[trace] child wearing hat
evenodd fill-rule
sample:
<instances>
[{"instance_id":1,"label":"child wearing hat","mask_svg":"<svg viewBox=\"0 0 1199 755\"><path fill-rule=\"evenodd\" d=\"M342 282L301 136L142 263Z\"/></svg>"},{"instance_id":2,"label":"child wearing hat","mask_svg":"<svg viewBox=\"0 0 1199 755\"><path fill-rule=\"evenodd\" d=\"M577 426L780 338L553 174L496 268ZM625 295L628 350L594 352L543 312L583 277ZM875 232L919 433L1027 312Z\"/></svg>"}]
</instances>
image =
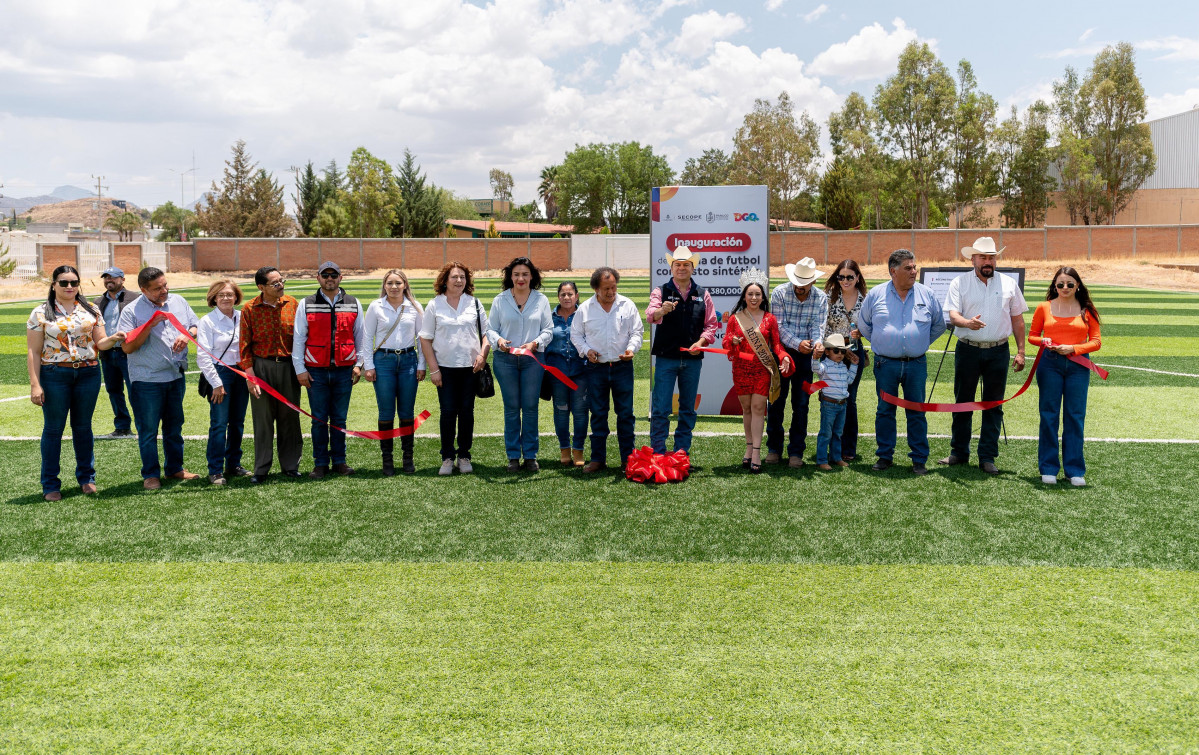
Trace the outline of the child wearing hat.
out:
<instances>
[{"instance_id":1,"label":"child wearing hat","mask_svg":"<svg viewBox=\"0 0 1199 755\"><path fill-rule=\"evenodd\" d=\"M817 469L832 470L829 460L831 456L835 465L844 467L848 465L842 458L841 440L846 416L849 388L858 370L858 357L850 352L843 336L839 333L832 333L814 348L812 359L812 371L826 386L820 390L821 423L817 441L816 457Z\"/></svg>"}]
</instances>

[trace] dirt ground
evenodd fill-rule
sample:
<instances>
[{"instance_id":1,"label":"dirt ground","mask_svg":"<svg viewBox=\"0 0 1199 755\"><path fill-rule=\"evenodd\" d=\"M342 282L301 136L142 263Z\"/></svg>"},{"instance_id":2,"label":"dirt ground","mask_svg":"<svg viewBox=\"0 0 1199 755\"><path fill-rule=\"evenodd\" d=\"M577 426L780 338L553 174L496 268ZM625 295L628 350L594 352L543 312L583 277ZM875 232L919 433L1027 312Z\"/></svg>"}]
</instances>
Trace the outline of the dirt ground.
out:
<instances>
[{"instance_id":1,"label":"dirt ground","mask_svg":"<svg viewBox=\"0 0 1199 755\"><path fill-rule=\"evenodd\" d=\"M1022 263L1026 270L1026 280L1048 280L1062 263L1074 267L1087 284L1117 285L1199 293L1199 258L1174 258L1163 260L1112 260L1096 261L1076 260ZM45 296L48 290L46 282L25 282L0 280L0 301L13 301L39 299ZM171 288L205 286L222 277L230 277L239 282L251 281L251 274L168 273ZM91 298L104 290L99 277L84 280L84 293ZM877 280L887 276L885 264L862 267L867 278ZM379 279L385 271L381 269L368 272L346 275L350 279ZM411 269L404 271L412 278L433 278L437 270ZM292 280L315 279L314 271L286 271L287 277ZM589 277L591 270L573 270L569 274L582 282ZM500 276L499 270L477 271L477 277L491 278ZM784 267L771 267L771 276L777 279L785 277ZM648 276L648 269L621 271L627 275ZM563 277L562 271L546 271L550 277ZM834 266L823 266L827 276ZM129 288L135 287L135 281L127 280ZM1192 266L1188 271L1177 266Z\"/></svg>"}]
</instances>

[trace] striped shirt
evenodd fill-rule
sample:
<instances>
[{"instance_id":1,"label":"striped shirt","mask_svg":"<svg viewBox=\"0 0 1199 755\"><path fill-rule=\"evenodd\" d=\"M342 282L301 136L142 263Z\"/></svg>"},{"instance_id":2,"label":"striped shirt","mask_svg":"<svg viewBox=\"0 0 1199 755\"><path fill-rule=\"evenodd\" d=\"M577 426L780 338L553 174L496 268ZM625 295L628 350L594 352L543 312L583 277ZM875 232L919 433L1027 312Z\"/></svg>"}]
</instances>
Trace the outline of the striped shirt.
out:
<instances>
[{"instance_id":1,"label":"striped shirt","mask_svg":"<svg viewBox=\"0 0 1199 755\"><path fill-rule=\"evenodd\" d=\"M836 399L846 399L849 395L849 387L857 373L858 365L852 364L843 359L840 363L829 359L820 359L812 358L812 369L814 374L827 383L827 387L821 389L821 393L827 398Z\"/></svg>"}]
</instances>

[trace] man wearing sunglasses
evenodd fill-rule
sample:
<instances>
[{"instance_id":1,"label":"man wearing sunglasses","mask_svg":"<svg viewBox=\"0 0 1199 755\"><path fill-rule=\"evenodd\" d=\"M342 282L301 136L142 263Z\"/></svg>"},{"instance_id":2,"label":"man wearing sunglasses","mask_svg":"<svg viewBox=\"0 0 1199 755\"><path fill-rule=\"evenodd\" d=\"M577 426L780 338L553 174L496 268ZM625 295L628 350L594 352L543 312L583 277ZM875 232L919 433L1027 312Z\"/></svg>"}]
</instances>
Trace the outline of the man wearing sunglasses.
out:
<instances>
[{"instance_id":1,"label":"man wearing sunglasses","mask_svg":"<svg viewBox=\"0 0 1199 755\"><path fill-rule=\"evenodd\" d=\"M950 322L959 341L955 353L955 402L974 401L978 383L982 382L982 401L1000 400L1005 396L1009 362L1017 373L1025 367L1025 326L1023 314L1029 309L1016 281L1004 274L995 275L996 263L1004 248L997 249L992 238L983 236L960 252L970 259L974 270L951 280L946 301ZM989 475L1000 474L995 462L998 452L1003 410L1001 406L983 411L977 451L980 469ZM968 463L970 451L972 412L957 412L953 415L950 454L937 463L950 466ZM1014 334L1018 353L1010 359L1009 338Z\"/></svg>"},{"instance_id":2,"label":"man wearing sunglasses","mask_svg":"<svg viewBox=\"0 0 1199 755\"><path fill-rule=\"evenodd\" d=\"M344 432L336 428L345 426L353 387L360 378L365 357L365 325L361 306L356 298L345 293L340 286L342 276L337 262L325 261L318 268L320 290L301 301L297 309L293 336L292 361L299 384L308 389L310 411L314 416L312 429L314 468L308 477L321 480L331 470L347 476L355 471L346 463L346 442Z\"/></svg>"}]
</instances>

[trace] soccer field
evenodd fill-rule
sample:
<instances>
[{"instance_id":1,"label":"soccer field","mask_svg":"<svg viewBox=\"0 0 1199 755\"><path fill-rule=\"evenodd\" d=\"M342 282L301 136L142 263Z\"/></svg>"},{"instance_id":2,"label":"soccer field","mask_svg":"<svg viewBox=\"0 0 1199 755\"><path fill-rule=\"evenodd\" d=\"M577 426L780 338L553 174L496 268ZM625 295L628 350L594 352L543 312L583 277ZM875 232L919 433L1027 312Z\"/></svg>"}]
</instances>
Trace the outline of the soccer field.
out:
<instances>
[{"instance_id":1,"label":"soccer field","mask_svg":"<svg viewBox=\"0 0 1199 755\"><path fill-rule=\"evenodd\" d=\"M873 438L862 438L861 461L838 473L772 468L753 478L741 471L740 418L700 418L691 480L658 488L558 468L555 438L542 437L543 472L535 476L505 473L500 398L479 404L474 477L439 478L435 418L417 436L417 476L382 478L376 443L348 441L355 477L214 486L199 481L143 492L134 441L96 441L99 495L85 498L69 483L59 504L42 502L37 472L41 411L28 402L23 325L34 303L0 305L0 400L0 467L6 487L0 522L0 751L538 751L834 752L991 751L1185 752L1199 749L1199 430L1199 295L1094 286L1105 327L1096 361L1112 370L1106 384L1093 377L1087 415L1088 488L1042 487L1036 467L1036 388L1005 407L1007 435L996 479L962 466L915 478L903 467L871 473ZM647 442L648 348L636 360L639 442ZM365 382L355 390L349 426L373 428L374 396ZM187 435L204 435L208 417L192 376L186 401ZM953 355L945 359L932 400L951 401ZM870 373L860 389L862 431L873 431ZM625 278L621 291L645 308L649 281ZM204 472L204 442L186 443L187 468ZM97 434L113 429L103 391L93 422ZM378 294L377 280L345 285L364 300ZM437 414L436 393L425 383L416 404ZM931 415L929 433L947 435L950 415ZM498 280L481 280L477 292L486 303L498 290ZM1047 284L1030 281L1025 294L1034 307ZM202 316L203 290L182 291ZM947 454L948 438L934 437L932 458ZM431 281L413 281L419 299L431 298ZM306 296L316 284L296 282L288 292ZM542 403L542 432L553 429L547 403ZM704 369L728 369L725 359L709 357Z\"/></svg>"}]
</instances>

